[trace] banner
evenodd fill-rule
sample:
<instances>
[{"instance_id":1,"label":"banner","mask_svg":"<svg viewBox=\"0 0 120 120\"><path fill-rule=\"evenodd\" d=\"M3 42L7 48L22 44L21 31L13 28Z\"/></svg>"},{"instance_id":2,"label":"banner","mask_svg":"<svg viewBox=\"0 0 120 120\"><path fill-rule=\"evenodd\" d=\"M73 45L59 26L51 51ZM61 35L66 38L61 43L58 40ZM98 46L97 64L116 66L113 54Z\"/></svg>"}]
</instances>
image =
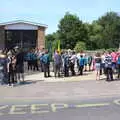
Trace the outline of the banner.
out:
<instances>
[{"instance_id":1,"label":"banner","mask_svg":"<svg viewBox=\"0 0 120 120\"><path fill-rule=\"evenodd\" d=\"M60 40L58 40L58 49L59 53L61 53L60 46Z\"/></svg>"}]
</instances>

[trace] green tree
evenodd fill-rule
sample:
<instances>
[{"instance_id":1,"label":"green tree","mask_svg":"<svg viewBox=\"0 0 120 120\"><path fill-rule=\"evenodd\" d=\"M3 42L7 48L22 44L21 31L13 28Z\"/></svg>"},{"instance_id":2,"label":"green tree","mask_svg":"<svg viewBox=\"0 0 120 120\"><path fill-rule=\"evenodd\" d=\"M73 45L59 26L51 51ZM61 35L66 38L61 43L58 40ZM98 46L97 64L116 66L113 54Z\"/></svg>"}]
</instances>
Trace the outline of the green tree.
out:
<instances>
[{"instance_id":1,"label":"green tree","mask_svg":"<svg viewBox=\"0 0 120 120\"><path fill-rule=\"evenodd\" d=\"M49 34L45 36L45 48L48 49L50 57L50 60L52 60L52 55L54 51L57 47L57 44L56 35L57 37L56 33L52 33L54 34Z\"/></svg>"},{"instance_id":2,"label":"green tree","mask_svg":"<svg viewBox=\"0 0 120 120\"><path fill-rule=\"evenodd\" d=\"M83 42L78 42L75 47L74 49L77 53L78 52L86 50L86 44Z\"/></svg>"},{"instance_id":3,"label":"green tree","mask_svg":"<svg viewBox=\"0 0 120 120\"><path fill-rule=\"evenodd\" d=\"M89 27L89 38L88 42L89 40L89 45L90 47L89 48L93 50L100 48L102 48L103 47L102 36L101 37L102 26L100 25L95 21L93 21L93 22Z\"/></svg>"},{"instance_id":4,"label":"green tree","mask_svg":"<svg viewBox=\"0 0 120 120\"><path fill-rule=\"evenodd\" d=\"M120 17L117 13L113 12L108 12L97 20L92 22L92 24L87 23L83 23L80 19L79 21L79 17L73 14L70 14L68 11L60 21L58 25L58 31L55 32L55 33L47 35L46 38L46 46L48 47L50 42L51 44L52 42L52 50L58 49L57 48L57 40L60 40L62 50L63 49L74 49L79 42L81 42L85 43L86 49L92 50L99 49L119 48L120 38Z\"/></svg>"},{"instance_id":5,"label":"green tree","mask_svg":"<svg viewBox=\"0 0 120 120\"><path fill-rule=\"evenodd\" d=\"M110 48L117 48L119 46L120 40L120 33L119 35L120 31L120 17L117 13L113 12L107 12L104 16L100 17L97 21L97 22L102 28L102 32L101 30L100 34L102 38L101 43L103 43L103 46L101 47L107 48L105 49Z\"/></svg>"},{"instance_id":6,"label":"green tree","mask_svg":"<svg viewBox=\"0 0 120 120\"><path fill-rule=\"evenodd\" d=\"M45 36L45 44L46 48L49 48L49 44L55 41L56 37L56 33L52 33L54 34L49 34Z\"/></svg>"},{"instance_id":7,"label":"green tree","mask_svg":"<svg viewBox=\"0 0 120 120\"><path fill-rule=\"evenodd\" d=\"M102 16L97 20L92 22L92 24L85 24L86 27L88 31L88 41L86 42L87 48L91 50L92 48L92 50L106 48L104 49L113 48L117 48L119 46L120 40L120 18L118 14L114 12L108 12L103 16Z\"/></svg>"},{"instance_id":8,"label":"green tree","mask_svg":"<svg viewBox=\"0 0 120 120\"><path fill-rule=\"evenodd\" d=\"M58 36L61 41L61 47L65 49L74 49L75 46L77 42L82 41L86 41L87 39L87 30L85 29L85 25L82 23L83 22L78 19L80 18L75 15L71 14L67 12L64 17L60 20L60 22L58 26Z\"/></svg>"},{"instance_id":9,"label":"green tree","mask_svg":"<svg viewBox=\"0 0 120 120\"><path fill-rule=\"evenodd\" d=\"M51 52L51 55L58 47L58 33L57 32L55 33L46 35L45 40L46 45L46 49L50 50L48 51Z\"/></svg>"}]
</instances>

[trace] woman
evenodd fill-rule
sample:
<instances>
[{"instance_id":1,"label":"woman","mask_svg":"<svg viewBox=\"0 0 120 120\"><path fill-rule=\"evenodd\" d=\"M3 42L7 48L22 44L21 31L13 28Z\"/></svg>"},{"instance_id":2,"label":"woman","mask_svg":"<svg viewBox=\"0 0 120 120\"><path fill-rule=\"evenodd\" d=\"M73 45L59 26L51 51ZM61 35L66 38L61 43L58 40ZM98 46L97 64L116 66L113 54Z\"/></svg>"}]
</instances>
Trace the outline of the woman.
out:
<instances>
[{"instance_id":1,"label":"woman","mask_svg":"<svg viewBox=\"0 0 120 120\"><path fill-rule=\"evenodd\" d=\"M91 71L91 67L93 60L92 56L90 54L88 57L88 61L89 71Z\"/></svg>"},{"instance_id":2,"label":"woman","mask_svg":"<svg viewBox=\"0 0 120 120\"><path fill-rule=\"evenodd\" d=\"M88 59L86 55L84 57L84 63L85 61L84 66L85 64L84 69L85 73L87 70Z\"/></svg>"},{"instance_id":3,"label":"woman","mask_svg":"<svg viewBox=\"0 0 120 120\"><path fill-rule=\"evenodd\" d=\"M84 64L85 62L83 55L80 55L79 61L79 65L80 75L83 75Z\"/></svg>"},{"instance_id":4,"label":"woman","mask_svg":"<svg viewBox=\"0 0 120 120\"><path fill-rule=\"evenodd\" d=\"M120 76L120 53L118 53L117 62L118 74L118 76L117 76L119 80Z\"/></svg>"},{"instance_id":5,"label":"woman","mask_svg":"<svg viewBox=\"0 0 120 120\"><path fill-rule=\"evenodd\" d=\"M16 77L16 58L14 54L13 56L11 52L8 52L7 56L8 55L7 69L8 75L8 83L10 87L11 85L12 83L12 87L14 85Z\"/></svg>"},{"instance_id":6,"label":"woman","mask_svg":"<svg viewBox=\"0 0 120 120\"><path fill-rule=\"evenodd\" d=\"M97 53L95 57L95 63L96 75L96 80L100 80L100 70L101 62L101 58L100 53Z\"/></svg>"},{"instance_id":7,"label":"woman","mask_svg":"<svg viewBox=\"0 0 120 120\"><path fill-rule=\"evenodd\" d=\"M2 52L4 51L0 50L0 83L2 84L7 83L7 73L6 75L7 69L7 60L6 55Z\"/></svg>"}]
</instances>

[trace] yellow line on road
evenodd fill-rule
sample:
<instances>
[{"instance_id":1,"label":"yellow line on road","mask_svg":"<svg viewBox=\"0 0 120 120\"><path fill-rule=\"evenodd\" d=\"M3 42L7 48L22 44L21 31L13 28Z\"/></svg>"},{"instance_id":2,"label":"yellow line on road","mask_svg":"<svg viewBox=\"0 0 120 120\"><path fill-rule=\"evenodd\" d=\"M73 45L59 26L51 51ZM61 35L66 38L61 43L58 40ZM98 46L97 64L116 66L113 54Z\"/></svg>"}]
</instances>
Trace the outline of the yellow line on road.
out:
<instances>
[{"instance_id":1,"label":"yellow line on road","mask_svg":"<svg viewBox=\"0 0 120 120\"><path fill-rule=\"evenodd\" d=\"M107 106L111 104L109 103L98 103L96 104L85 104L75 105L76 109L77 108L90 107L94 107Z\"/></svg>"}]
</instances>

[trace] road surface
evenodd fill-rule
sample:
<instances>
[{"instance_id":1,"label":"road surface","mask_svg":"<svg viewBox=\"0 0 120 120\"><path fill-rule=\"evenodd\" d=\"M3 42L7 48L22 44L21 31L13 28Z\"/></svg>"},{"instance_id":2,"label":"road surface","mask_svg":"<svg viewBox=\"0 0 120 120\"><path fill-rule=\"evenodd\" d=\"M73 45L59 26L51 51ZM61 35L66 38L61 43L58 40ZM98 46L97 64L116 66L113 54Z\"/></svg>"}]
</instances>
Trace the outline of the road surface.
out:
<instances>
[{"instance_id":1,"label":"road surface","mask_svg":"<svg viewBox=\"0 0 120 120\"><path fill-rule=\"evenodd\" d=\"M9 101L0 102L0 120L116 120L114 119L119 120L120 116L120 97L118 98L117 98L113 98L92 99L83 100L69 101L49 101L33 100L29 100L15 101L16 100L11 101L7 100Z\"/></svg>"}]
</instances>

